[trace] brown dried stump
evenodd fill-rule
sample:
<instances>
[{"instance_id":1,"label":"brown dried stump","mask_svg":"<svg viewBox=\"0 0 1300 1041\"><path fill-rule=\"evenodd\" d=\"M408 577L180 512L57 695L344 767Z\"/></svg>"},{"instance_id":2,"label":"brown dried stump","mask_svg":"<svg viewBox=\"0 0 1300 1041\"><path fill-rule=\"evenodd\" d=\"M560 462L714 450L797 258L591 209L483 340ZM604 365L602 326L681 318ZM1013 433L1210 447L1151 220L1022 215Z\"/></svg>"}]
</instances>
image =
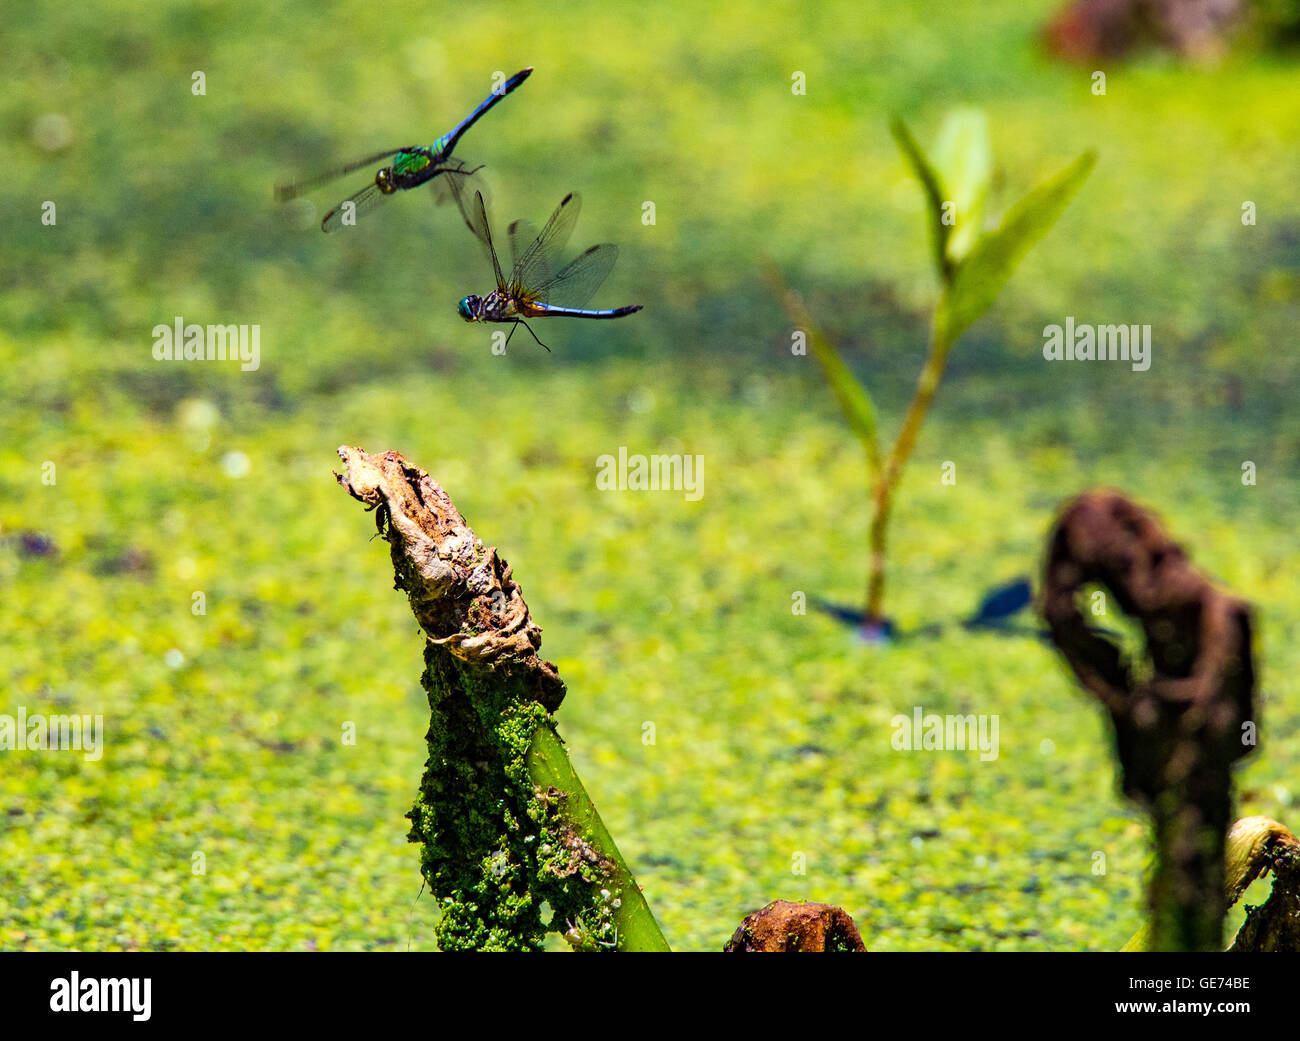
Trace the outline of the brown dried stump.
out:
<instances>
[{"instance_id":1,"label":"brown dried stump","mask_svg":"<svg viewBox=\"0 0 1300 1041\"><path fill-rule=\"evenodd\" d=\"M724 948L725 952L865 952L866 948L851 917L839 907L815 903L800 903L778 900L747 916Z\"/></svg>"},{"instance_id":2,"label":"brown dried stump","mask_svg":"<svg viewBox=\"0 0 1300 1041\"><path fill-rule=\"evenodd\" d=\"M1153 516L1114 491L1088 491L1067 506L1051 536L1045 569L1042 610L1054 640L1080 682L1106 706L1113 722L1125 793L1146 806L1153 815L1158 858L1151 891L1152 945L1157 950L1222 950L1225 911L1224 842L1231 816L1231 765L1254 748L1256 731L1253 698L1255 686L1250 605L1220 591L1190 565L1182 548L1166 537ZM1137 668L1113 641L1090 627L1075 601L1085 586L1096 583L1108 589L1121 610L1140 624L1145 636L1145 662Z\"/></svg>"}]
</instances>

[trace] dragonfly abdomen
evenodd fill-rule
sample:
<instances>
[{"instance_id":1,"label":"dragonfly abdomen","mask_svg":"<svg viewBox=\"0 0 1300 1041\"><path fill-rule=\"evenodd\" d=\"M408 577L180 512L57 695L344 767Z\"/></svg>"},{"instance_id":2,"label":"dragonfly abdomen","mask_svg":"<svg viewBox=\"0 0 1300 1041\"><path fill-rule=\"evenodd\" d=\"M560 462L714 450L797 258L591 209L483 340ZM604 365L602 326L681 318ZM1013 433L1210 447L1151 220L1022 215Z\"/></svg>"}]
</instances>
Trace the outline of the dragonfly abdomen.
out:
<instances>
[{"instance_id":1,"label":"dragonfly abdomen","mask_svg":"<svg viewBox=\"0 0 1300 1041\"><path fill-rule=\"evenodd\" d=\"M561 316L600 319L616 318L635 313L643 309L643 305L633 305L610 309L588 309L570 308L540 303L531 303L528 310L540 316Z\"/></svg>"}]
</instances>

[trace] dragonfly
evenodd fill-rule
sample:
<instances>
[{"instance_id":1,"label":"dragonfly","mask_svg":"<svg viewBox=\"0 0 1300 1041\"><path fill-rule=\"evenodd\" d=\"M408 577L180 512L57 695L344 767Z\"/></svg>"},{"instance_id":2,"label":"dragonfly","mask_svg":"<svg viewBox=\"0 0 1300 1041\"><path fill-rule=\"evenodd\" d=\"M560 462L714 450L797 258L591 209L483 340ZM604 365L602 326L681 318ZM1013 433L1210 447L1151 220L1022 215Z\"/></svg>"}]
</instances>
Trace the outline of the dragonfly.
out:
<instances>
[{"instance_id":1,"label":"dragonfly","mask_svg":"<svg viewBox=\"0 0 1300 1041\"><path fill-rule=\"evenodd\" d=\"M452 157L453 151L462 136L495 105L524 82L534 69L530 66L512 76L489 96L454 129L426 147L416 146L385 150L329 170L309 179L276 187L276 201L287 202L318 186L383 160L389 161L375 173L373 181L330 210L322 220L322 231L328 233L355 222L356 217L372 209L395 192L418 187L447 172L466 179L481 169Z\"/></svg>"},{"instance_id":2,"label":"dragonfly","mask_svg":"<svg viewBox=\"0 0 1300 1041\"><path fill-rule=\"evenodd\" d=\"M472 233L483 243L492 263L497 287L485 297L470 294L460 301L457 311L466 322L512 323L506 345L521 324L548 353L551 349L536 336L525 318L564 317L595 319L619 318L642 310L642 304L608 309L587 309L583 307L611 272L618 255L618 246L608 243L592 246L557 271L555 263L572 233L582 205L579 193L566 194L540 233L529 221L516 220L509 225L508 233L514 264L510 279L505 279L493 241L482 192L475 190L471 201L468 197L469 180L453 174L447 185Z\"/></svg>"}]
</instances>

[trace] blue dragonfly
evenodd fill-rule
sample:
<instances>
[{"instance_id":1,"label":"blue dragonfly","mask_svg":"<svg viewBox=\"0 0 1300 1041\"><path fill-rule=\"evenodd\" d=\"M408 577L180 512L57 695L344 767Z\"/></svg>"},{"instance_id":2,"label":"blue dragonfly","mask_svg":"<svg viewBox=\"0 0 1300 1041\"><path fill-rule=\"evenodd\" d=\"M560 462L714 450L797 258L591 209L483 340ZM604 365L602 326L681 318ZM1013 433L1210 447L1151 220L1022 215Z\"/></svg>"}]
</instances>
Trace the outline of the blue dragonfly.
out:
<instances>
[{"instance_id":1,"label":"blue dragonfly","mask_svg":"<svg viewBox=\"0 0 1300 1041\"><path fill-rule=\"evenodd\" d=\"M497 287L486 296L468 295L459 302L458 312L466 322L492 322L513 324L507 343L519 325L523 325L542 348L549 350L526 322L526 318L565 317L592 319L614 319L642 310L642 304L608 309L588 309L583 307L611 272L618 255L618 246L608 243L592 246L557 271L556 260L571 236L581 208L581 198L576 192L566 195L539 234L529 221L516 220L509 225L508 233L514 264L509 281L505 278L494 246L482 192L475 190L469 198L469 181L455 174L447 179L447 186L471 231L484 245L492 263Z\"/></svg>"},{"instance_id":2,"label":"blue dragonfly","mask_svg":"<svg viewBox=\"0 0 1300 1041\"><path fill-rule=\"evenodd\" d=\"M418 187L444 174L452 174L465 180L481 169L452 157L453 151L462 136L495 105L525 81L534 69L530 66L512 76L496 89L466 118L453 130L426 147L415 146L385 150L331 169L309 179L276 186L276 201L287 202L318 186L383 160L389 161L375 173L373 181L330 210L322 220L322 231L328 233L355 222L356 218L398 191ZM445 199L448 193L442 192L440 196Z\"/></svg>"}]
</instances>

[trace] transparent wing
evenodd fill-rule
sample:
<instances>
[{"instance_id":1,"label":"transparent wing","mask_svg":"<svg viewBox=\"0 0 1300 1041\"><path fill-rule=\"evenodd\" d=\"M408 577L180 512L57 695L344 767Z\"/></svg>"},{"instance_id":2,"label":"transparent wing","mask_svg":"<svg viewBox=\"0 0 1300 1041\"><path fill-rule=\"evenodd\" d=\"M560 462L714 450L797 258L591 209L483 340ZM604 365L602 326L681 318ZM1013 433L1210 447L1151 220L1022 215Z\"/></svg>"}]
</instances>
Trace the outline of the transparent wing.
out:
<instances>
[{"instance_id":1,"label":"transparent wing","mask_svg":"<svg viewBox=\"0 0 1300 1041\"><path fill-rule=\"evenodd\" d=\"M535 287L528 297L543 302L550 302L553 297L557 305L570 308L583 308L608 276L617 259L619 250L617 245L608 243L592 246L547 281Z\"/></svg>"},{"instance_id":2,"label":"transparent wing","mask_svg":"<svg viewBox=\"0 0 1300 1041\"><path fill-rule=\"evenodd\" d=\"M371 183L328 212L322 221L321 227L324 232L333 232L351 224L360 215L373 209L387 197L375 184ZM345 224L345 218L352 218Z\"/></svg>"},{"instance_id":3,"label":"transparent wing","mask_svg":"<svg viewBox=\"0 0 1300 1041\"><path fill-rule=\"evenodd\" d=\"M288 201L321 185L365 167L371 167L380 161L387 160L383 165L388 165L397 153L404 149L391 149L335 167L309 178L290 183L277 185L275 189L276 200L280 202Z\"/></svg>"},{"instance_id":4,"label":"transparent wing","mask_svg":"<svg viewBox=\"0 0 1300 1041\"><path fill-rule=\"evenodd\" d=\"M556 267L555 261L566 245L572 233L581 209L581 196L576 193L569 193L560 203L540 234L516 261L511 280L511 288L514 295L542 299L538 294L539 285L552 282L552 273Z\"/></svg>"},{"instance_id":5,"label":"transparent wing","mask_svg":"<svg viewBox=\"0 0 1300 1041\"><path fill-rule=\"evenodd\" d=\"M473 198L475 190L482 193L487 207L491 209L491 198L485 179L481 174L483 164L473 164L454 158L442 162L430 181L430 188L438 205L455 203L468 223L469 219L467 215L473 211Z\"/></svg>"},{"instance_id":6,"label":"transparent wing","mask_svg":"<svg viewBox=\"0 0 1300 1041\"><path fill-rule=\"evenodd\" d=\"M516 220L509 225L508 232L511 249L511 257L517 271L522 260L530 246L540 237L535 224L526 220ZM550 277L549 272L546 277Z\"/></svg>"},{"instance_id":7,"label":"transparent wing","mask_svg":"<svg viewBox=\"0 0 1300 1041\"><path fill-rule=\"evenodd\" d=\"M452 159L446 164L446 168L432 178L431 187L436 202L441 205L452 202L456 205L466 225L485 248L491 249L490 231L485 218L480 216L480 210L476 202L476 194L484 200L482 211L484 215L490 203L490 195L483 177L479 173L481 166L472 166L460 160Z\"/></svg>"},{"instance_id":8,"label":"transparent wing","mask_svg":"<svg viewBox=\"0 0 1300 1041\"><path fill-rule=\"evenodd\" d=\"M506 284L492 240L483 195L477 190L474 195L476 216L475 221L482 232L481 239L487 247L491 259L498 288L505 289ZM470 230L474 230L473 224Z\"/></svg>"}]
</instances>

